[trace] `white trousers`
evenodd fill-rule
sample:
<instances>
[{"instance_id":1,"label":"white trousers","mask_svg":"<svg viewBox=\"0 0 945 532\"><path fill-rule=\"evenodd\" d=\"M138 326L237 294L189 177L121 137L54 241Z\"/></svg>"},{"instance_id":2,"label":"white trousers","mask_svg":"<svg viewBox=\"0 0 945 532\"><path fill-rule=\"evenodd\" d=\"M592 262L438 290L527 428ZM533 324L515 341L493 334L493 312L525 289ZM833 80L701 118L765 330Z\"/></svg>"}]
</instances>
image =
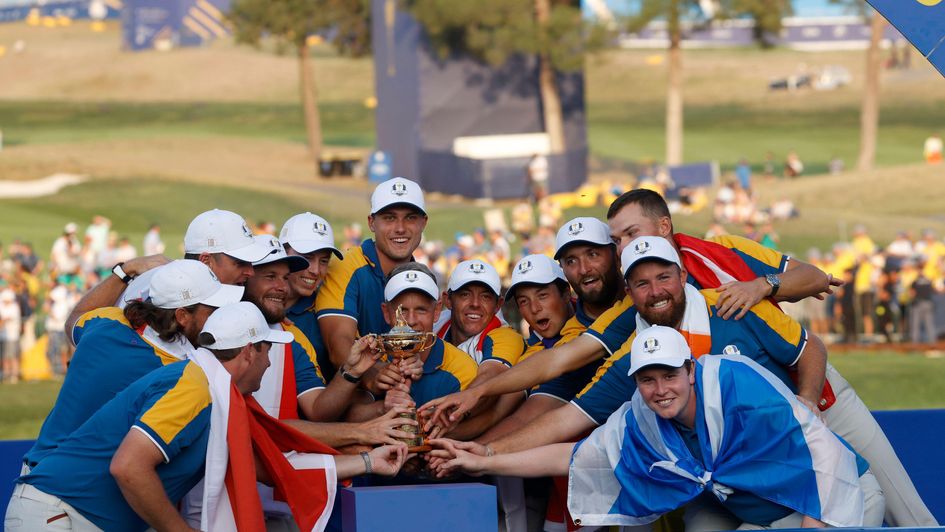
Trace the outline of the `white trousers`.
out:
<instances>
[{"instance_id":1,"label":"white trousers","mask_svg":"<svg viewBox=\"0 0 945 532\"><path fill-rule=\"evenodd\" d=\"M57 497L46 493L28 484L19 483L15 487L7 509L3 530L10 532L55 531L102 532L99 528L83 516L74 508Z\"/></svg>"},{"instance_id":2,"label":"white trousers","mask_svg":"<svg viewBox=\"0 0 945 532\"><path fill-rule=\"evenodd\" d=\"M913 527L938 526L937 522L919 495L886 436L868 409L850 385L829 362L825 371L836 398L835 404L822 413L826 424L832 431L844 439L867 461L885 496L885 522L892 527Z\"/></svg>"}]
</instances>

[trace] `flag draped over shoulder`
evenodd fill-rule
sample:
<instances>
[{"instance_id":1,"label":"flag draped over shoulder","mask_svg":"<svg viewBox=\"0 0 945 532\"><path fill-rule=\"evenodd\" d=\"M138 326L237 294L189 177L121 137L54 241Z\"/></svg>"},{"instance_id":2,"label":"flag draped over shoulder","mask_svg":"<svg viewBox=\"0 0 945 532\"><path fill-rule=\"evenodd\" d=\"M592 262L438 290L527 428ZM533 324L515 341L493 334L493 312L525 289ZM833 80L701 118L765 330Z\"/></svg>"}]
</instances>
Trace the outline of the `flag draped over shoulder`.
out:
<instances>
[{"instance_id":1,"label":"flag draped over shoulder","mask_svg":"<svg viewBox=\"0 0 945 532\"><path fill-rule=\"evenodd\" d=\"M255 458L259 461L275 484L277 498L287 501L295 520L301 530L324 530L334 502L337 480L333 455L340 453L280 422L266 413L251 396L243 396L231 382L230 375L209 351L199 348L192 359L203 369L208 378L212 399L211 422L202 505L201 530L224 531L265 531L264 515L257 487Z\"/></svg>"},{"instance_id":2,"label":"flag draped over shoulder","mask_svg":"<svg viewBox=\"0 0 945 532\"><path fill-rule=\"evenodd\" d=\"M945 3L941 0L866 0L885 18L925 56L939 72L945 75Z\"/></svg>"},{"instance_id":3,"label":"flag draped over shoulder","mask_svg":"<svg viewBox=\"0 0 945 532\"><path fill-rule=\"evenodd\" d=\"M576 521L584 525L637 525L651 522L664 513L684 505L708 489L722 502L735 490L744 491L838 527L863 526L863 498L855 455L805 407L799 404L788 388L760 365L741 355L704 356L696 365L696 392L699 410L695 426L705 464L695 460L671 421L662 419L646 406L638 392L574 450L569 477L569 509Z\"/></svg>"}]
</instances>

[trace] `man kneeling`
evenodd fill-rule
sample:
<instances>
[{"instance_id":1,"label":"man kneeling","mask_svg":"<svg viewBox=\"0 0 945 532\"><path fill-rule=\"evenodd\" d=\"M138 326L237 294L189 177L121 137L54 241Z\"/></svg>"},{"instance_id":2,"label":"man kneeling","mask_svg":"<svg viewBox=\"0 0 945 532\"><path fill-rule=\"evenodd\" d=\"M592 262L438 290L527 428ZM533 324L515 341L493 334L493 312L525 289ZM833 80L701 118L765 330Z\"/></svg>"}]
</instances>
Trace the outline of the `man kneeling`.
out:
<instances>
[{"instance_id":1,"label":"man kneeling","mask_svg":"<svg viewBox=\"0 0 945 532\"><path fill-rule=\"evenodd\" d=\"M586 439L576 444L555 444L517 453L480 457L462 450L470 444L435 439L437 456L452 459L438 465L443 472L458 467L469 472L527 476L570 474L568 508L580 525L637 525L649 523L664 513L687 504L687 531L713 529L878 526L882 524L884 505L882 493L867 464L837 437L772 374L749 358L738 355L705 356L695 363L684 337L672 328L653 326L639 333L632 345L630 375L637 381L637 393Z\"/></svg>"}]
</instances>

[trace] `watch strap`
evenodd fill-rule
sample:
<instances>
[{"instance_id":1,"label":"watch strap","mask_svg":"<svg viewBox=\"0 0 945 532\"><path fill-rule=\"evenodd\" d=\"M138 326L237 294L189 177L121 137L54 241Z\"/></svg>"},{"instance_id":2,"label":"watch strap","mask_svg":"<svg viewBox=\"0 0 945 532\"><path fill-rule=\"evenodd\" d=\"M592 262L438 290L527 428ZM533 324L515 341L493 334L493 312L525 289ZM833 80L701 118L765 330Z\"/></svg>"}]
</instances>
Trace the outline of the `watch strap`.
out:
<instances>
[{"instance_id":1,"label":"watch strap","mask_svg":"<svg viewBox=\"0 0 945 532\"><path fill-rule=\"evenodd\" d=\"M120 280L127 285L133 278L125 272L123 268L124 262L120 262L112 268L112 273Z\"/></svg>"}]
</instances>

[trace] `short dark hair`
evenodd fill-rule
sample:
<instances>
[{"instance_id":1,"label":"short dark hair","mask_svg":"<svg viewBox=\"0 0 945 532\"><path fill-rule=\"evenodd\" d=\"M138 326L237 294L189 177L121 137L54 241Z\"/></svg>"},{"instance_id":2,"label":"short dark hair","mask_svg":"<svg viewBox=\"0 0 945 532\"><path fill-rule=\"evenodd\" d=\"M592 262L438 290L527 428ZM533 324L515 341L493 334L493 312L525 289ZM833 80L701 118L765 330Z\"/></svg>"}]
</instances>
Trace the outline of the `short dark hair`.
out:
<instances>
[{"instance_id":1,"label":"short dark hair","mask_svg":"<svg viewBox=\"0 0 945 532\"><path fill-rule=\"evenodd\" d=\"M143 301L131 301L124 310L124 314L133 328L137 329L147 325L156 331L160 339L167 342L173 341L184 333L175 317L176 309L166 309L157 307L148 300ZM198 304L182 307L189 313L195 312Z\"/></svg>"},{"instance_id":2,"label":"short dark hair","mask_svg":"<svg viewBox=\"0 0 945 532\"><path fill-rule=\"evenodd\" d=\"M671 219L671 215L664 199L661 195L651 190L645 189L635 189L624 193L614 200L610 206L607 213L607 220L614 218L625 206L632 204L639 204L643 214L649 218L656 220L662 217L667 217Z\"/></svg>"},{"instance_id":3,"label":"short dark hair","mask_svg":"<svg viewBox=\"0 0 945 532\"><path fill-rule=\"evenodd\" d=\"M242 351L243 346L235 348L219 349L213 349L207 348L219 361L224 362L234 359ZM205 346L210 345L216 342L216 340L212 333L206 332L201 332L198 336L198 344L201 346Z\"/></svg>"},{"instance_id":4,"label":"short dark hair","mask_svg":"<svg viewBox=\"0 0 945 532\"><path fill-rule=\"evenodd\" d=\"M519 288L535 286L533 287L540 287L545 286L548 284L554 284L561 294L566 297L570 297L571 291L571 285L566 281L556 278L550 283L544 283L546 284L538 283L524 282L518 284L511 289L506 291L506 299L510 298L514 300L515 296L515 290Z\"/></svg>"}]
</instances>

